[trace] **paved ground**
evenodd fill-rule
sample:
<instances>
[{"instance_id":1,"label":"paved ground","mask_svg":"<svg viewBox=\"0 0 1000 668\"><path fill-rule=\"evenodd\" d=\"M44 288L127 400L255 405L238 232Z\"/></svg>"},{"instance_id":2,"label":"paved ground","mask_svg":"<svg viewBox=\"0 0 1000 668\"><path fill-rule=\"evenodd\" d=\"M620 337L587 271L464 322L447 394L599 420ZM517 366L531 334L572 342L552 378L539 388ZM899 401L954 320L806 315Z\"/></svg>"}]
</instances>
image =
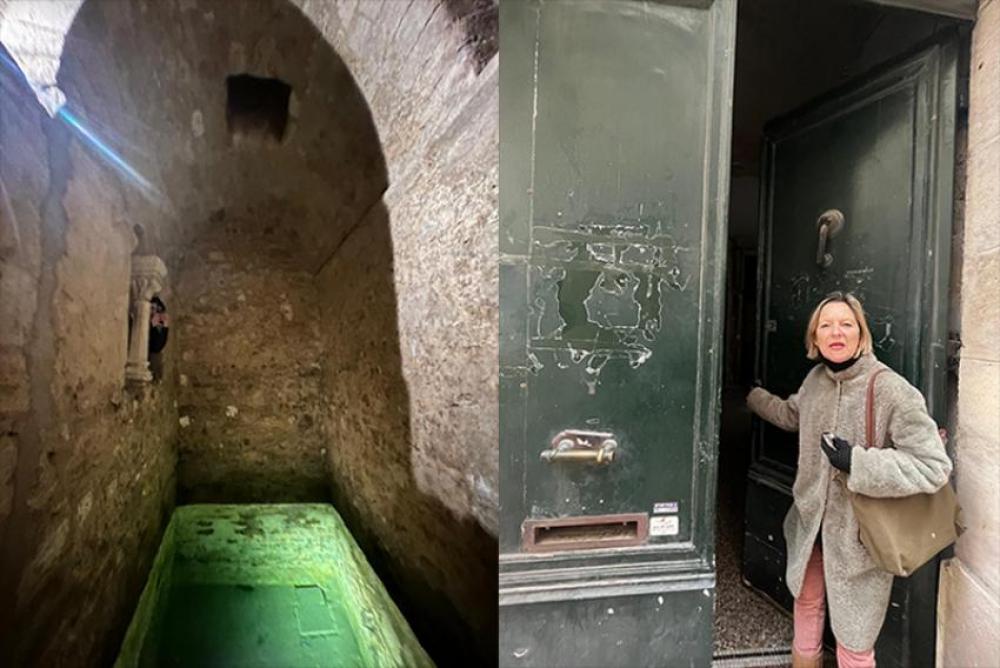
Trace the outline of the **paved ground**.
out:
<instances>
[{"instance_id":1,"label":"paved ground","mask_svg":"<svg viewBox=\"0 0 1000 668\"><path fill-rule=\"evenodd\" d=\"M721 429L717 505L717 536L716 551L717 581L714 650L717 659L712 664L718 668L785 668L790 666L790 651L793 632L791 615L781 610L742 582L741 573L745 493L745 477L749 461L750 413L745 407L743 390L727 390L722 398L724 404ZM824 668L836 668L836 657L828 650L824 656Z\"/></svg>"},{"instance_id":2,"label":"paved ground","mask_svg":"<svg viewBox=\"0 0 1000 668\"><path fill-rule=\"evenodd\" d=\"M741 579L741 559L743 544L743 531L745 480L749 442L750 416L743 403L742 391L725 393L724 400L723 421L720 439L719 488L717 499L717 592L715 634L715 653L734 652L740 650L789 648L792 640L792 624L791 617L771 604L744 584Z\"/></svg>"},{"instance_id":3,"label":"paved ground","mask_svg":"<svg viewBox=\"0 0 1000 668\"><path fill-rule=\"evenodd\" d=\"M742 523L742 513L723 511L720 503L717 549L717 592L715 634L715 651L790 647L792 636L792 618L741 582Z\"/></svg>"}]
</instances>

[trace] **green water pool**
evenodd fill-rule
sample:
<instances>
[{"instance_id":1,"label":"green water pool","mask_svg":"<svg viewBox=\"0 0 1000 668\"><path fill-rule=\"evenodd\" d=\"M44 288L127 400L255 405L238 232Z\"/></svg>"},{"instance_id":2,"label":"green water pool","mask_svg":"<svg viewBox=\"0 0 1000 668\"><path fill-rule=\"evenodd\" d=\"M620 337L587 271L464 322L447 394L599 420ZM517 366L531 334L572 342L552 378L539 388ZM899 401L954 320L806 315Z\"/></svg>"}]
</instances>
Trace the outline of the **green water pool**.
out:
<instances>
[{"instance_id":1,"label":"green water pool","mask_svg":"<svg viewBox=\"0 0 1000 668\"><path fill-rule=\"evenodd\" d=\"M194 505L177 507L170 522L118 658L116 668L147 667L374 668L434 666L332 506L321 504L265 504L261 505Z\"/></svg>"}]
</instances>

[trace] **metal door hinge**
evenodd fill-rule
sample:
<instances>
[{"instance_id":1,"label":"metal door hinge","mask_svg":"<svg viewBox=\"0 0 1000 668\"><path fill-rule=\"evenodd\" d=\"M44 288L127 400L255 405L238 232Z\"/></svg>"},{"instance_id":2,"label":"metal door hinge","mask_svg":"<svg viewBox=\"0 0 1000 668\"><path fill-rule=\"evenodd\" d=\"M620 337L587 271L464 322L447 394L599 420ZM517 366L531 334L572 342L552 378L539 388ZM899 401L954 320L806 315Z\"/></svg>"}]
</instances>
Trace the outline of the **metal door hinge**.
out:
<instances>
[{"instance_id":1,"label":"metal door hinge","mask_svg":"<svg viewBox=\"0 0 1000 668\"><path fill-rule=\"evenodd\" d=\"M946 350L947 370L950 372L957 372L959 366L961 354L962 343L959 332L949 332Z\"/></svg>"}]
</instances>

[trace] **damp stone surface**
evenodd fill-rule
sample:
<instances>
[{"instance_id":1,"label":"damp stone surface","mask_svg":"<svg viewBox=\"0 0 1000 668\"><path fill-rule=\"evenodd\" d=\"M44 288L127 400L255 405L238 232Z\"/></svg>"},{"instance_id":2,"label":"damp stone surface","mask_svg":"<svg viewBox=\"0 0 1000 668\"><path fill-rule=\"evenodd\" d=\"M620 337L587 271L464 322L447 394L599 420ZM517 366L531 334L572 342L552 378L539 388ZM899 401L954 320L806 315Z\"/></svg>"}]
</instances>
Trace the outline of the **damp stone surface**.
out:
<instances>
[{"instance_id":1,"label":"damp stone surface","mask_svg":"<svg viewBox=\"0 0 1000 668\"><path fill-rule=\"evenodd\" d=\"M434 666L332 506L323 504L206 504L177 507L171 520L115 667L160 666L354 667L363 668Z\"/></svg>"}]
</instances>

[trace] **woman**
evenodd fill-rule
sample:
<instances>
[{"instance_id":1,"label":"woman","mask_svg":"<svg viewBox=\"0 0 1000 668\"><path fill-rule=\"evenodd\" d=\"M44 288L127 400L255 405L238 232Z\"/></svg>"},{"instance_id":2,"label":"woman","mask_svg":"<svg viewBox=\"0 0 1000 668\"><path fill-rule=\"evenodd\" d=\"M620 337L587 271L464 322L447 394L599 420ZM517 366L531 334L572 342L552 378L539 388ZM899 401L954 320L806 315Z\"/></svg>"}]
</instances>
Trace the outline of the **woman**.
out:
<instances>
[{"instance_id":1,"label":"woman","mask_svg":"<svg viewBox=\"0 0 1000 668\"><path fill-rule=\"evenodd\" d=\"M793 667L822 666L822 636L824 621L824 593L828 593L832 628L837 641L837 657L840 668L875 666L874 645L885 617L893 576L876 566L859 540L859 529L847 490L875 497L900 497L918 493L932 493L947 483L952 466L921 394L901 376L888 370L878 376L874 393L875 433L878 443L890 447L866 449L864 441L867 382L874 371L888 368L874 357L870 331L860 302L851 294L831 293L818 304L810 317L805 338L807 358L820 361L808 374L797 392L784 401L761 388L753 389L746 400L752 411L781 429L799 432L798 469L793 487L794 502L783 524L788 552L786 582L794 598ZM832 448L822 443L821 435L828 431L836 434Z\"/></svg>"},{"instance_id":2,"label":"woman","mask_svg":"<svg viewBox=\"0 0 1000 668\"><path fill-rule=\"evenodd\" d=\"M149 355L160 353L167 343L169 328L169 317L166 313L166 308L164 303L157 295L150 300L151 306L150 331L149 335L148 348Z\"/></svg>"}]
</instances>

